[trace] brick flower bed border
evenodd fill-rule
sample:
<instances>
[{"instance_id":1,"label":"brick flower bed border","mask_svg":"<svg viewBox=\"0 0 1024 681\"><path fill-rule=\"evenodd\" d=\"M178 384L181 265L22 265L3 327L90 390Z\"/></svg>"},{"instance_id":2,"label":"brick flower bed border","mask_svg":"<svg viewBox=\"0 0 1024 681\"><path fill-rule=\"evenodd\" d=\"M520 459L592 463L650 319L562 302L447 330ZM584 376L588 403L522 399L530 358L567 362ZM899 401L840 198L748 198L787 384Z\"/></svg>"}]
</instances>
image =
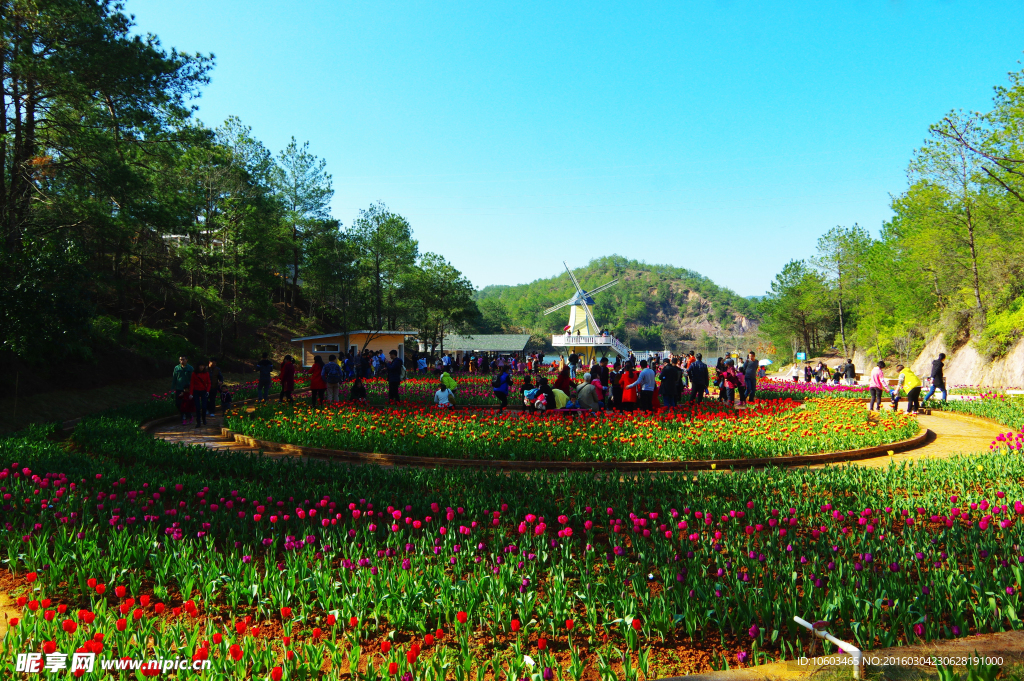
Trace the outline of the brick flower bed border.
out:
<instances>
[{"instance_id":1,"label":"brick flower bed border","mask_svg":"<svg viewBox=\"0 0 1024 681\"><path fill-rule=\"evenodd\" d=\"M609 462L529 461L459 459L362 452L310 447L257 439L222 427L222 436L263 450L322 458L328 458L356 463L368 463L395 466L438 467L445 468L488 468L520 471L543 470L600 471L671 471L710 470L713 464L720 469L741 469L771 466L787 467L852 461L885 455L888 451L901 452L918 448L928 441L932 431L925 429L911 439L873 447L829 453L780 457L687 461L631 461Z\"/></svg>"}]
</instances>

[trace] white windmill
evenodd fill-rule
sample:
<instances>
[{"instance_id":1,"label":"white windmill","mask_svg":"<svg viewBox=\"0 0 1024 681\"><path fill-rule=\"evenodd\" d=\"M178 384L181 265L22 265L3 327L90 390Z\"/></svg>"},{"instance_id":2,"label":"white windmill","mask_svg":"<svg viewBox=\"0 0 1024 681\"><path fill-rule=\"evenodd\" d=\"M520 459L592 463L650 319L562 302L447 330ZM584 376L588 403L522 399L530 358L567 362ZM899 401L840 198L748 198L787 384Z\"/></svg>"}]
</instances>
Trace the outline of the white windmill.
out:
<instances>
[{"instance_id":1,"label":"white windmill","mask_svg":"<svg viewBox=\"0 0 1024 681\"><path fill-rule=\"evenodd\" d=\"M595 351L600 348L613 351L622 356L627 356L630 350L610 335L603 336L590 308L594 303L593 295L604 291L618 283L618 278L586 292L580 285L565 261L562 261L577 292L572 297L545 310L543 314L547 315L569 306L569 319L563 335L553 336L552 346L570 348L578 354L593 357Z\"/></svg>"}]
</instances>

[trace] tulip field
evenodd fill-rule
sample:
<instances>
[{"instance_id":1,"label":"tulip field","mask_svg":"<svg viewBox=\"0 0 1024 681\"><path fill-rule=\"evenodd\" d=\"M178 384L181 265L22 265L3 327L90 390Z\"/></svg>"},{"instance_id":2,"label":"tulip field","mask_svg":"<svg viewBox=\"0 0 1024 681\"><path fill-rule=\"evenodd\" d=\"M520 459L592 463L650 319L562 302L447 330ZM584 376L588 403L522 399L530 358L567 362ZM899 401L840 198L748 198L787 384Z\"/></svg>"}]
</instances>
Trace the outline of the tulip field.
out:
<instances>
[{"instance_id":1,"label":"tulip field","mask_svg":"<svg viewBox=\"0 0 1024 681\"><path fill-rule=\"evenodd\" d=\"M638 475L397 469L284 459L171 444L139 430L139 422L169 412L164 400L84 419L65 441L40 426L0 440L3 586L13 599L0 666L13 678L15 653L93 652L100 661L124 658L209 661L208 671L174 668L163 677L235 679L645 679L801 656L811 643L791 618L829 620L831 632L866 649L1020 628L1024 576L1024 461L1006 446L984 455L878 469L852 467ZM904 415L883 414L875 426L866 426L863 404L839 399L768 402L742 418L714 403L684 416L609 417L605 421L561 422L555 417L497 419L483 412L435 415L429 410L289 410L289 421L346 423L351 432L404 416L407 431L435 422L434 441L452 429L468 456L493 429L496 449L521 428L600 443L626 438L612 450L624 458L658 457L658 444L670 442L700 456L700 442L720 441L703 455L728 455L725 434L747 444L784 442L791 452L803 441L852 443L890 425L894 433L917 425ZM554 446L544 437L529 451L551 455Z\"/></svg>"},{"instance_id":2,"label":"tulip field","mask_svg":"<svg viewBox=\"0 0 1024 681\"><path fill-rule=\"evenodd\" d=\"M642 412L616 413L585 419L569 419L558 413L535 415L512 413L450 411L427 408L402 408L371 409L349 404L315 409L307 406L264 405L253 412L233 410L224 421L227 428L258 439L325 448L451 458L561 461L694 460L784 456L847 450L890 443L910 438L920 431L916 420L903 412L880 412L869 418L862 403L853 400L819 399L801 403L787 399L759 401L743 411L715 401L649 415Z\"/></svg>"},{"instance_id":3,"label":"tulip field","mask_svg":"<svg viewBox=\"0 0 1024 681\"><path fill-rule=\"evenodd\" d=\"M980 392L975 396L944 402L937 399L931 399L924 405L931 409L972 415L994 420L1006 425L1017 428L1024 427L1024 396L1016 396L994 391L992 392Z\"/></svg>"}]
</instances>

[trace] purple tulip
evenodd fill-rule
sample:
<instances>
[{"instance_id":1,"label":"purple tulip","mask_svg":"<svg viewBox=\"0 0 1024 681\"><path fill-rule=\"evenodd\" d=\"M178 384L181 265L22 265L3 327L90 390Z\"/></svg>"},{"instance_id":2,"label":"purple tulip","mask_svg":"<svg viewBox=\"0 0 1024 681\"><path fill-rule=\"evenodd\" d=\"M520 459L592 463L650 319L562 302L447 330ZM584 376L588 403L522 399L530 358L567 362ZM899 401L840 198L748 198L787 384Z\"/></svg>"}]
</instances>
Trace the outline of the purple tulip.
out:
<instances>
[{"instance_id":1,"label":"purple tulip","mask_svg":"<svg viewBox=\"0 0 1024 681\"><path fill-rule=\"evenodd\" d=\"M753 624L748 631L751 638L756 638L760 635L760 630L756 624Z\"/></svg>"}]
</instances>

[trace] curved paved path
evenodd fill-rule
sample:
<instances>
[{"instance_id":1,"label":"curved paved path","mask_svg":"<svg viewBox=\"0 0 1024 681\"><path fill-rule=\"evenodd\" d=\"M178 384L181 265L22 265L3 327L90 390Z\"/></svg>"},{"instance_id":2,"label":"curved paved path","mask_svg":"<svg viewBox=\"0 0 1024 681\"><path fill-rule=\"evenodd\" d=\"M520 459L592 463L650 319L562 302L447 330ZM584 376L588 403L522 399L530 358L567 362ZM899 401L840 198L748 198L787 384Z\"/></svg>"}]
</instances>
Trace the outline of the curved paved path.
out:
<instances>
[{"instance_id":1,"label":"curved paved path","mask_svg":"<svg viewBox=\"0 0 1024 681\"><path fill-rule=\"evenodd\" d=\"M990 445L997 435L1010 429L984 420L965 415L934 411L929 415L921 415L917 417L922 428L930 429L935 436L922 447L897 454L852 462L857 465L868 467L881 468L889 465L890 461L896 463L926 459L937 459L946 458L959 454L969 454L987 452Z\"/></svg>"},{"instance_id":2,"label":"curved paved path","mask_svg":"<svg viewBox=\"0 0 1024 681\"><path fill-rule=\"evenodd\" d=\"M889 456L884 456L847 463L863 466L880 468L894 463L931 458L945 458L958 454L987 452L991 443L1000 432L1004 432L1008 429L974 417L934 411L932 415L922 415L918 417L921 426L932 431L934 436L929 443L917 449ZM221 416L208 417L208 426L197 429L190 425L183 425L177 422L159 425L148 430L153 436L172 442L203 446L216 451L256 452L260 450L221 436ZM294 457L298 455L280 452L265 452L270 457ZM822 464L824 465L847 465L845 464Z\"/></svg>"}]
</instances>

